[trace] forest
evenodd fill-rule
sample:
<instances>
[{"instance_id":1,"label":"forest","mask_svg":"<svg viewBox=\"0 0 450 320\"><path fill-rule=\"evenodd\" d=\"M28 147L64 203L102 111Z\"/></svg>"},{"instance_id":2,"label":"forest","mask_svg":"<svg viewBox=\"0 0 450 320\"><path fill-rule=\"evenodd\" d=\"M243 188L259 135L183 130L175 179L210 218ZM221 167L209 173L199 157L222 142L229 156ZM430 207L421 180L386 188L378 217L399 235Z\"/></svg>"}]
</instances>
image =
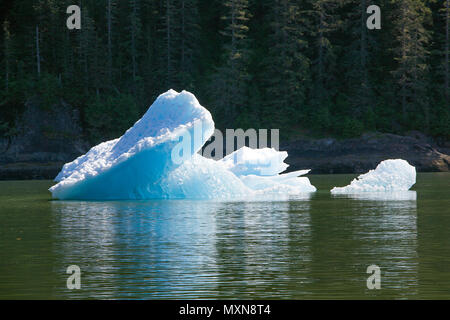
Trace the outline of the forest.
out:
<instances>
[{"instance_id":1,"label":"forest","mask_svg":"<svg viewBox=\"0 0 450 320\"><path fill-rule=\"evenodd\" d=\"M217 128L279 128L282 138L331 136L339 138L356 137L365 132L386 132L400 134L414 129L444 141L450 140L449 69L449 0L178 0L17 0L0 2L1 37L0 45L0 135L6 137L16 135L16 124L28 101L36 101L42 109L57 108L62 100L79 112L85 138L93 143L118 137L144 113L158 95L170 89L191 91L212 112ZM73 3L81 7L81 30L66 28L67 7ZM366 7L376 3L381 9L381 30L368 30Z\"/></svg>"}]
</instances>

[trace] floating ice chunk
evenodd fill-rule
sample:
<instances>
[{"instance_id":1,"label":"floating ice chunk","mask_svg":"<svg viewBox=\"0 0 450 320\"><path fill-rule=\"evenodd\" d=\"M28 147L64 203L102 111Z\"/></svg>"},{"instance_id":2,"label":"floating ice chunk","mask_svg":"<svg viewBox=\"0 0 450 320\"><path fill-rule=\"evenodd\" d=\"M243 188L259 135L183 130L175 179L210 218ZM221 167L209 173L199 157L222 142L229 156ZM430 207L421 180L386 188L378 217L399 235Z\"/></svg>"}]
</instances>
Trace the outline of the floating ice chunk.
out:
<instances>
[{"instance_id":1,"label":"floating ice chunk","mask_svg":"<svg viewBox=\"0 0 450 320\"><path fill-rule=\"evenodd\" d=\"M367 173L361 175L352 181L350 185L343 187L334 187L330 193L339 194L347 193L345 194L368 192L386 192L407 191L416 183L416 172L415 167L411 166L407 161L399 159L395 160L387 160L383 161L377 166L375 170L371 170Z\"/></svg>"},{"instance_id":2,"label":"floating ice chunk","mask_svg":"<svg viewBox=\"0 0 450 320\"><path fill-rule=\"evenodd\" d=\"M260 196L294 195L315 191L308 178L299 176L308 173L308 170L279 175L288 165L284 163L287 153L267 148L257 150L242 148L225 159L218 161L207 159L197 153L214 132L214 123L208 110L201 106L193 94L184 91L180 93L171 90L159 96L142 118L120 138L99 144L72 162L65 165L55 179L58 183L49 189L54 197L60 199L94 200L153 199L157 198L176 199L248 199Z\"/></svg>"},{"instance_id":3,"label":"floating ice chunk","mask_svg":"<svg viewBox=\"0 0 450 320\"><path fill-rule=\"evenodd\" d=\"M172 152L180 143L180 137L187 136L194 137L191 142L192 148L183 152L191 151L189 155L184 154L186 158L196 153L214 132L214 123L208 110L201 106L193 94L185 91L178 93L174 90L170 90L159 96L142 118L120 138L100 144L92 148L89 152L70 163L64 165L62 170L55 179L59 183L49 189L52 193L53 197L62 199L139 199L156 197L161 194L161 187L158 181L172 170L179 166L182 162L173 161Z\"/></svg>"},{"instance_id":4,"label":"floating ice chunk","mask_svg":"<svg viewBox=\"0 0 450 320\"><path fill-rule=\"evenodd\" d=\"M247 175L254 174L252 175L271 176L283 172L289 166L283 161L288 157L288 153L284 151L277 151L272 148L252 149L247 147L243 147L238 150L228 155L221 160L229 170L238 175Z\"/></svg>"}]
</instances>

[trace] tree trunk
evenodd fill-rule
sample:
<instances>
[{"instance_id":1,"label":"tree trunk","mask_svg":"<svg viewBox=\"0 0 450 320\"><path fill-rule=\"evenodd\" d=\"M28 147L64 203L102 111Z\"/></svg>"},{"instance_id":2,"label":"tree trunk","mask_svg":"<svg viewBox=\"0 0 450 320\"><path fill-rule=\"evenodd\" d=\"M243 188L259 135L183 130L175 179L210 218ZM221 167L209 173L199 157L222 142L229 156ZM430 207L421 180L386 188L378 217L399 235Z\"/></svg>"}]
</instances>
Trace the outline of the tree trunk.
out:
<instances>
[{"instance_id":1,"label":"tree trunk","mask_svg":"<svg viewBox=\"0 0 450 320\"><path fill-rule=\"evenodd\" d=\"M365 11L366 5L366 0L361 0L361 40L360 49L361 67L365 69L366 63L366 46L367 28L365 23L366 17Z\"/></svg>"},{"instance_id":2,"label":"tree trunk","mask_svg":"<svg viewBox=\"0 0 450 320\"><path fill-rule=\"evenodd\" d=\"M449 48L449 29L450 11L449 13L450 7L450 0L446 0L446 15L445 13L446 20L446 31L445 52L445 95L448 105L449 99Z\"/></svg>"},{"instance_id":3,"label":"tree trunk","mask_svg":"<svg viewBox=\"0 0 450 320\"><path fill-rule=\"evenodd\" d=\"M136 2L138 0L133 1L133 17L132 26L131 43L132 49L131 47L132 53L132 59L133 77L133 81L135 84L136 78L137 67L136 64L136 27L137 21L136 23L137 15L137 6Z\"/></svg>"},{"instance_id":4,"label":"tree trunk","mask_svg":"<svg viewBox=\"0 0 450 320\"><path fill-rule=\"evenodd\" d=\"M167 85L169 86L173 85L171 83L171 74L172 70L171 61L171 21L170 16L171 14L170 9L171 11L170 4L170 0L166 0L167 11L166 14L166 19L167 27L166 25L167 31L166 29L167 43Z\"/></svg>"},{"instance_id":5,"label":"tree trunk","mask_svg":"<svg viewBox=\"0 0 450 320\"><path fill-rule=\"evenodd\" d=\"M322 13L323 8L321 6L320 8L320 13L319 11L320 16L319 31L319 49L318 68L318 78L320 86L321 87L323 83L323 52L324 48L323 43L323 26L324 22L323 11Z\"/></svg>"},{"instance_id":6,"label":"tree trunk","mask_svg":"<svg viewBox=\"0 0 450 320\"><path fill-rule=\"evenodd\" d=\"M107 30L108 34L107 37L108 45L107 43L108 51L108 59L107 63L108 63L107 69L108 75L109 80L107 81L112 82L112 78L111 80L112 74L112 5L111 1L113 0L108 0L107 13Z\"/></svg>"},{"instance_id":7,"label":"tree trunk","mask_svg":"<svg viewBox=\"0 0 450 320\"><path fill-rule=\"evenodd\" d=\"M10 52L10 39L9 24L6 20L3 25L4 31L4 39L5 49L4 53L5 59L5 80L6 90L8 93L9 87L9 74L10 66L9 68Z\"/></svg>"},{"instance_id":8,"label":"tree trunk","mask_svg":"<svg viewBox=\"0 0 450 320\"><path fill-rule=\"evenodd\" d=\"M39 28L37 24L36 26L36 50L37 68L37 72L39 77L40 75L41 70L40 67L40 56L39 39Z\"/></svg>"},{"instance_id":9,"label":"tree trunk","mask_svg":"<svg viewBox=\"0 0 450 320\"><path fill-rule=\"evenodd\" d=\"M186 72L185 59L185 37L186 39L185 30L185 2L186 1L182 0L182 7L181 11L182 23L182 29L181 33L182 37L181 52L181 70L184 72Z\"/></svg>"},{"instance_id":10,"label":"tree trunk","mask_svg":"<svg viewBox=\"0 0 450 320\"><path fill-rule=\"evenodd\" d=\"M405 73L406 73L405 67L407 66L402 66L402 73L401 78L403 78L402 88L401 92L402 98L402 116L404 121L406 121L407 114L406 99L406 77ZM406 23L407 22L403 21L402 28L402 59L407 59L406 58ZM402 17L405 21L406 17L406 12L405 5L407 4L403 4L402 7ZM407 63L403 60L403 63L405 64Z\"/></svg>"},{"instance_id":11,"label":"tree trunk","mask_svg":"<svg viewBox=\"0 0 450 320\"><path fill-rule=\"evenodd\" d=\"M361 0L361 22L360 29L361 27L360 50L360 60L362 81L361 86L361 92L359 92L360 96L361 106L357 107L359 113L363 108L363 112L371 108L368 96L368 92L369 86L368 82L367 57L367 38L366 13L366 4L367 6L366 0Z\"/></svg>"}]
</instances>

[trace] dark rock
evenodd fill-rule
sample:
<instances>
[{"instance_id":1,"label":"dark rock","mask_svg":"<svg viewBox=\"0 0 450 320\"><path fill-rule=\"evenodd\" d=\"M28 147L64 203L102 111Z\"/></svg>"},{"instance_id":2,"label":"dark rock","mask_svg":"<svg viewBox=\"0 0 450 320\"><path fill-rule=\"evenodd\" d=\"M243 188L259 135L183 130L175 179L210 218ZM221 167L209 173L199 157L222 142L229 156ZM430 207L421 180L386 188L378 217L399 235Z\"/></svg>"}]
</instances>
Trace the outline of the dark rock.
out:
<instances>
[{"instance_id":1,"label":"dark rock","mask_svg":"<svg viewBox=\"0 0 450 320\"><path fill-rule=\"evenodd\" d=\"M13 163L0 165L0 180L25 180L46 179L50 180L54 179L61 169L65 162L51 162L47 163L29 162L24 163L18 162L20 163Z\"/></svg>"},{"instance_id":2,"label":"dark rock","mask_svg":"<svg viewBox=\"0 0 450 320\"><path fill-rule=\"evenodd\" d=\"M290 164L289 171L308 168L312 169L311 173L363 173L375 168L381 161L388 159L405 159L420 172L450 171L450 156L443 151L431 138L419 132L412 132L405 136L391 134L371 133L365 134L358 138L341 140L329 139L305 139L282 144L280 149L288 151L289 155L286 161Z\"/></svg>"},{"instance_id":3,"label":"dark rock","mask_svg":"<svg viewBox=\"0 0 450 320\"><path fill-rule=\"evenodd\" d=\"M18 134L13 137L0 139L0 179L53 179L60 170L63 164L72 160L87 151L88 145L82 138L82 133L78 112L63 101L47 109L41 108L39 102L30 100L26 104L25 111L16 124Z\"/></svg>"}]
</instances>

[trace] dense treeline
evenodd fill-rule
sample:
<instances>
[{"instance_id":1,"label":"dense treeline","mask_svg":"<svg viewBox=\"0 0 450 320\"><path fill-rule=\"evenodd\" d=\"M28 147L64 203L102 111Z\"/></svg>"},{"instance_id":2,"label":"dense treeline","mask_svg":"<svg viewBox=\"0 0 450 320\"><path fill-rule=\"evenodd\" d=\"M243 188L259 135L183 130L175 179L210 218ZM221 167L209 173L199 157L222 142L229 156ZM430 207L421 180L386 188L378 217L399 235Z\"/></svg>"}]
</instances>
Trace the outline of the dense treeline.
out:
<instances>
[{"instance_id":1,"label":"dense treeline","mask_svg":"<svg viewBox=\"0 0 450 320\"><path fill-rule=\"evenodd\" d=\"M365 131L400 132L416 129L444 139L450 139L449 76L449 0L225 0L81 0L16 0L1 4L0 79L0 130L2 135L15 135L15 122L23 111L25 102L35 98L42 108L54 108L61 98L79 110L87 136L94 141L118 136L141 116L157 95L169 89L192 91L212 112L218 127L282 128L281 134L348 137L358 135ZM72 4L80 5L82 14L81 30L69 30L66 26L66 8ZM368 30L366 8L374 3L382 8L382 30Z\"/></svg>"}]
</instances>

